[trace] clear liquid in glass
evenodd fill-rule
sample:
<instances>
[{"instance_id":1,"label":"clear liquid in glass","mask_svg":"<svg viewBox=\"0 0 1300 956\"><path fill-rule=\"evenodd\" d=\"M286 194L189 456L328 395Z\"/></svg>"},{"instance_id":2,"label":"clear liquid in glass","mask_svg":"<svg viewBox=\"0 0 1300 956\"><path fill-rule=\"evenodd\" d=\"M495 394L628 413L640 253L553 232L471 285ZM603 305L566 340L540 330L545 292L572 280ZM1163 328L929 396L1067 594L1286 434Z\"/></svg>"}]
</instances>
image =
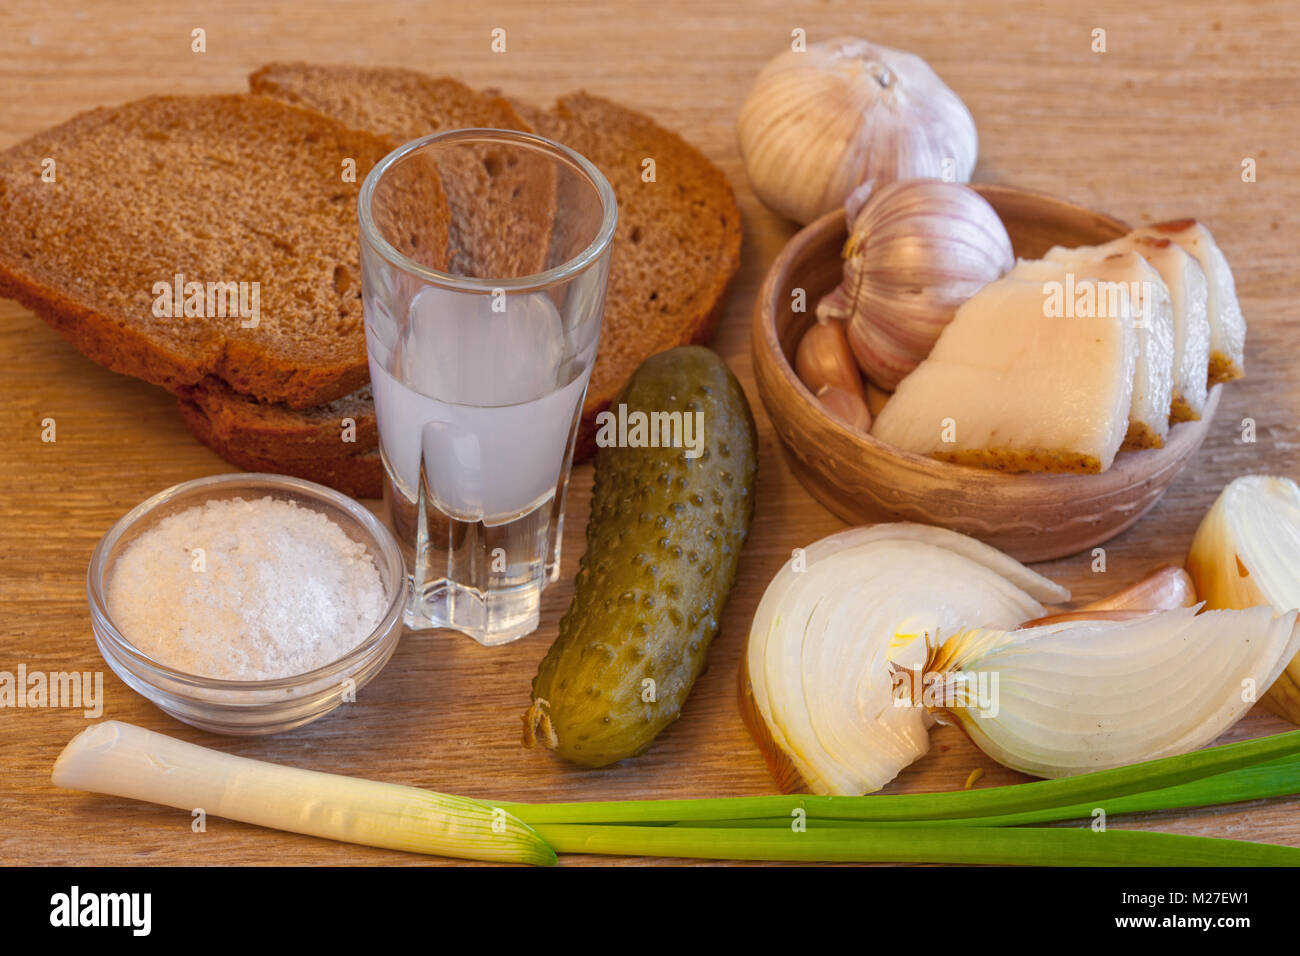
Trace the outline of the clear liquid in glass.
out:
<instances>
[{"instance_id":1,"label":"clear liquid in glass","mask_svg":"<svg viewBox=\"0 0 1300 956\"><path fill-rule=\"evenodd\" d=\"M385 475L385 501L390 521L403 548L415 591L406 613L411 628L452 627L487 645L504 644L536 629L542 589L558 575L565 492L574 439L596 346L574 349L557 309L546 292L514 296L497 312L490 296L468 297L429 287L413 297L404 328L389 343L371 335L368 348Z\"/></svg>"}]
</instances>

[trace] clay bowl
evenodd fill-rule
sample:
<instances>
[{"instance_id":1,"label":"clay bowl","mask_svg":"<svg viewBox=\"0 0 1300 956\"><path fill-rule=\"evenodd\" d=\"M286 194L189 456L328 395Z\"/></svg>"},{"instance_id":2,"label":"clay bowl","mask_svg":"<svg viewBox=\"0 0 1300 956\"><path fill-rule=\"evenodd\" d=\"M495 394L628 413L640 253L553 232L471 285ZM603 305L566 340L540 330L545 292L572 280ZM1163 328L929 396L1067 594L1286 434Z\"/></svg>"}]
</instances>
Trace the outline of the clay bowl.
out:
<instances>
[{"instance_id":1,"label":"clay bowl","mask_svg":"<svg viewBox=\"0 0 1300 956\"><path fill-rule=\"evenodd\" d=\"M794 236L773 263L760 290L752 327L752 349L759 392L797 478L818 501L843 520L855 525L899 519L939 525L977 537L1023 561L1049 560L1087 550L1126 530L1153 506L1202 443L1219 402L1218 388L1213 388L1202 420L1173 425L1164 448L1120 453L1109 470L1093 475L1011 474L942 462L897 449L854 429L825 411L794 373L793 356L800 337L814 319L815 303L841 281L840 250L846 238L845 215L838 211L820 218ZM1003 219L1018 257L1038 258L1053 245L1095 245L1121 236L1129 230L1123 222L1057 198L1003 185L973 184ZM807 312L792 313L792 289L806 290Z\"/></svg>"}]
</instances>

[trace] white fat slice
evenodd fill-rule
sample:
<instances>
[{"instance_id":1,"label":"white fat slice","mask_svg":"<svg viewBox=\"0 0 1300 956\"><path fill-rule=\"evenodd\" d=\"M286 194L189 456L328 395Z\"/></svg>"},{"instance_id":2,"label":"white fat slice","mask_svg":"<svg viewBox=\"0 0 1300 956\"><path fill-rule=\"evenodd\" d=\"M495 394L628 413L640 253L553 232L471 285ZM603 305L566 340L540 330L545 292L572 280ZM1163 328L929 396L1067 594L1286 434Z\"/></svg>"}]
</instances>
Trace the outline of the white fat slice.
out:
<instances>
[{"instance_id":1,"label":"white fat slice","mask_svg":"<svg viewBox=\"0 0 1300 956\"><path fill-rule=\"evenodd\" d=\"M1137 334L1131 309L1118 319L1072 317L1051 308L1041 282L1005 277L990 284L961 306L927 358L903 380L877 417L870 433L884 442L909 451L947 461L1009 471L1096 472L1109 468L1127 432L1137 351Z\"/></svg>"},{"instance_id":2,"label":"white fat slice","mask_svg":"<svg viewBox=\"0 0 1300 956\"><path fill-rule=\"evenodd\" d=\"M1193 219L1183 219L1156 224L1136 231L1136 235L1170 239L1194 257L1202 268L1208 282L1208 311L1211 329L1208 381L1209 386L1244 376L1244 346L1246 334L1246 323L1237 298L1233 275L1226 259L1206 227Z\"/></svg>"},{"instance_id":3,"label":"white fat slice","mask_svg":"<svg viewBox=\"0 0 1300 956\"><path fill-rule=\"evenodd\" d=\"M1161 276L1169 290L1173 327L1173 376L1170 421L1200 420L1206 402L1210 343L1210 323L1208 311L1208 284L1203 270L1195 258L1170 239L1135 232L1108 243L1070 250L1055 246L1044 258L1064 262L1070 253L1088 250L1099 256L1130 251L1138 252Z\"/></svg>"},{"instance_id":4,"label":"white fat slice","mask_svg":"<svg viewBox=\"0 0 1300 956\"><path fill-rule=\"evenodd\" d=\"M1138 351L1128 429L1124 449L1161 448L1167 436L1172 398L1174 355L1174 331L1170 293L1161 276L1136 251L1099 253L1087 248L1073 250L1058 248L1051 260L1020 260L1010 274L1044 283L1060 283L1063 295L1081 314L1094 310L1116 319L1125 299L1136 316ZM1089 287L1078 288L1079 278L1097 279L1099 293L1094 303L1088 303Z\"/></svg>"}]
</instances>

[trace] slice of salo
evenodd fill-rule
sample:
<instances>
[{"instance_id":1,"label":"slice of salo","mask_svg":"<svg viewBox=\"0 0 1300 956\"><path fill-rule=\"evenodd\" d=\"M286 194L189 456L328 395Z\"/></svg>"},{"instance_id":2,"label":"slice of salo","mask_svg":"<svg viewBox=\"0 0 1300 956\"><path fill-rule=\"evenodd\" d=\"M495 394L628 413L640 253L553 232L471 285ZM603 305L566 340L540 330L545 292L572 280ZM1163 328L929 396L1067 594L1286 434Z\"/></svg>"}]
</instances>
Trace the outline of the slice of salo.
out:
<instances>
[{"instance_id":1,"label":"slice of salo","mask_svg":"<svg viewBox=\"0 0 1300 956\"><path fill-rule=\"evenodd\" d=\"M1173 376L1171 405L1169 415L1171 423L1200 419L1206 402L1210 339L1210 323L1208 311L1208 282L1197 260L1171 239L1134 232L1108 243L1070 250L1055 246L1043 258L1062 262L1069 253L1090 250L1100 256L1117 252L1136 251L1160 274L1169 291L1173 325Z\"/></svg>"},{"instance_id":2,"label":"slice of salo","mask_svg":"<svg viewBox=\"0 0 1300 956\"><path fill-rule=\"evenodd\" d=\"M898 448L946 461L1009 471L1101 472L1110 466L1127 431L1138 342L1131 307L1120 319L1068 317L1045 295L1043 283L1005 276L985 287L960 307L926 359L903 380L876 419L870 434Z\"/></svg>"},{"instance_id":3,"label":"slice of salo","mask_svg":"<svg viewBox=\"0 0 1300 956\"><path fill-rule=\"evenodd\" d=\"M1136 231L1138 235L1170 239L1194 257L1202 268L1208 282L1208 309L1211 331L1208 377L1209 385L1241 378L1244 374L1244 350L1246 323L1237 298L1234 279L1226 258L1205 226L1193 219L1183 219L1159 223Z\"/></svg>"},{"instance_id":4,"label":"slice of salo","mask_svg":"<svg viewBox=\"0 0 1300 956\"><path fill-rule=\"evenodd\" d=\"M1159 273L1134 251L1100 253L1088 248L1071 250L1056 248L1050 260L1019 261L1011 274L1044 282L1060 281L1067 296L1074 289L1076 314L1093 312L1120 318L1121 299L1129 299L1128 305L1135 314L1138 348L1128 429L1122 449L1162 448L1168 432L1173 383L1174 333L1170 293ZM1079 277L1098 279L1096 301L1088 305L1090 286L1077 287Z\"/></svg>"}]
</instances>

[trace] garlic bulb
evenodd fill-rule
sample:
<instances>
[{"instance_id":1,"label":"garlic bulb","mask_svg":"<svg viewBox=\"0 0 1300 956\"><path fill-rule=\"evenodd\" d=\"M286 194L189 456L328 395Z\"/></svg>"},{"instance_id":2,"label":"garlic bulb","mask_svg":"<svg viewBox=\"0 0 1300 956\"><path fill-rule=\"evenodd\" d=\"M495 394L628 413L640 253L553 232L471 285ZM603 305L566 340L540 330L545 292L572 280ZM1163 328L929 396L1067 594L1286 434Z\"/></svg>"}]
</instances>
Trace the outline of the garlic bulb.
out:
<instances>
[{"instance_id":1,"label":"garlic bulb","mask_svg":"<svg viewBox=\"0 0 1300 956\"><path fill-rule=\"evenodd\" d=\"M850 345L860 368L875 385L890 391L928 355L936 340L964 302L1015 265L1011 241L997 213L976 191L962 184L920 179L892 183L875 192L854 220L845 252L842 284L819 302L817 318L846 320Z\"/></svg>"},{"instance_id":2,"label":"garlic bulb","mask_svg":"<svg viewBox=\"0 0 1300 956\"><path fill-rule=\"evenodd\" d=\"M920 57L853 38L839 38L781 54L768 63L759 74L741 110L738 123L738 142L752 186L765 205L803 224L840 207L853 190L907 178L929 177L968 182L977 158L978 140L973 118L961 100Z\"/></svg>"}]
</instances>

